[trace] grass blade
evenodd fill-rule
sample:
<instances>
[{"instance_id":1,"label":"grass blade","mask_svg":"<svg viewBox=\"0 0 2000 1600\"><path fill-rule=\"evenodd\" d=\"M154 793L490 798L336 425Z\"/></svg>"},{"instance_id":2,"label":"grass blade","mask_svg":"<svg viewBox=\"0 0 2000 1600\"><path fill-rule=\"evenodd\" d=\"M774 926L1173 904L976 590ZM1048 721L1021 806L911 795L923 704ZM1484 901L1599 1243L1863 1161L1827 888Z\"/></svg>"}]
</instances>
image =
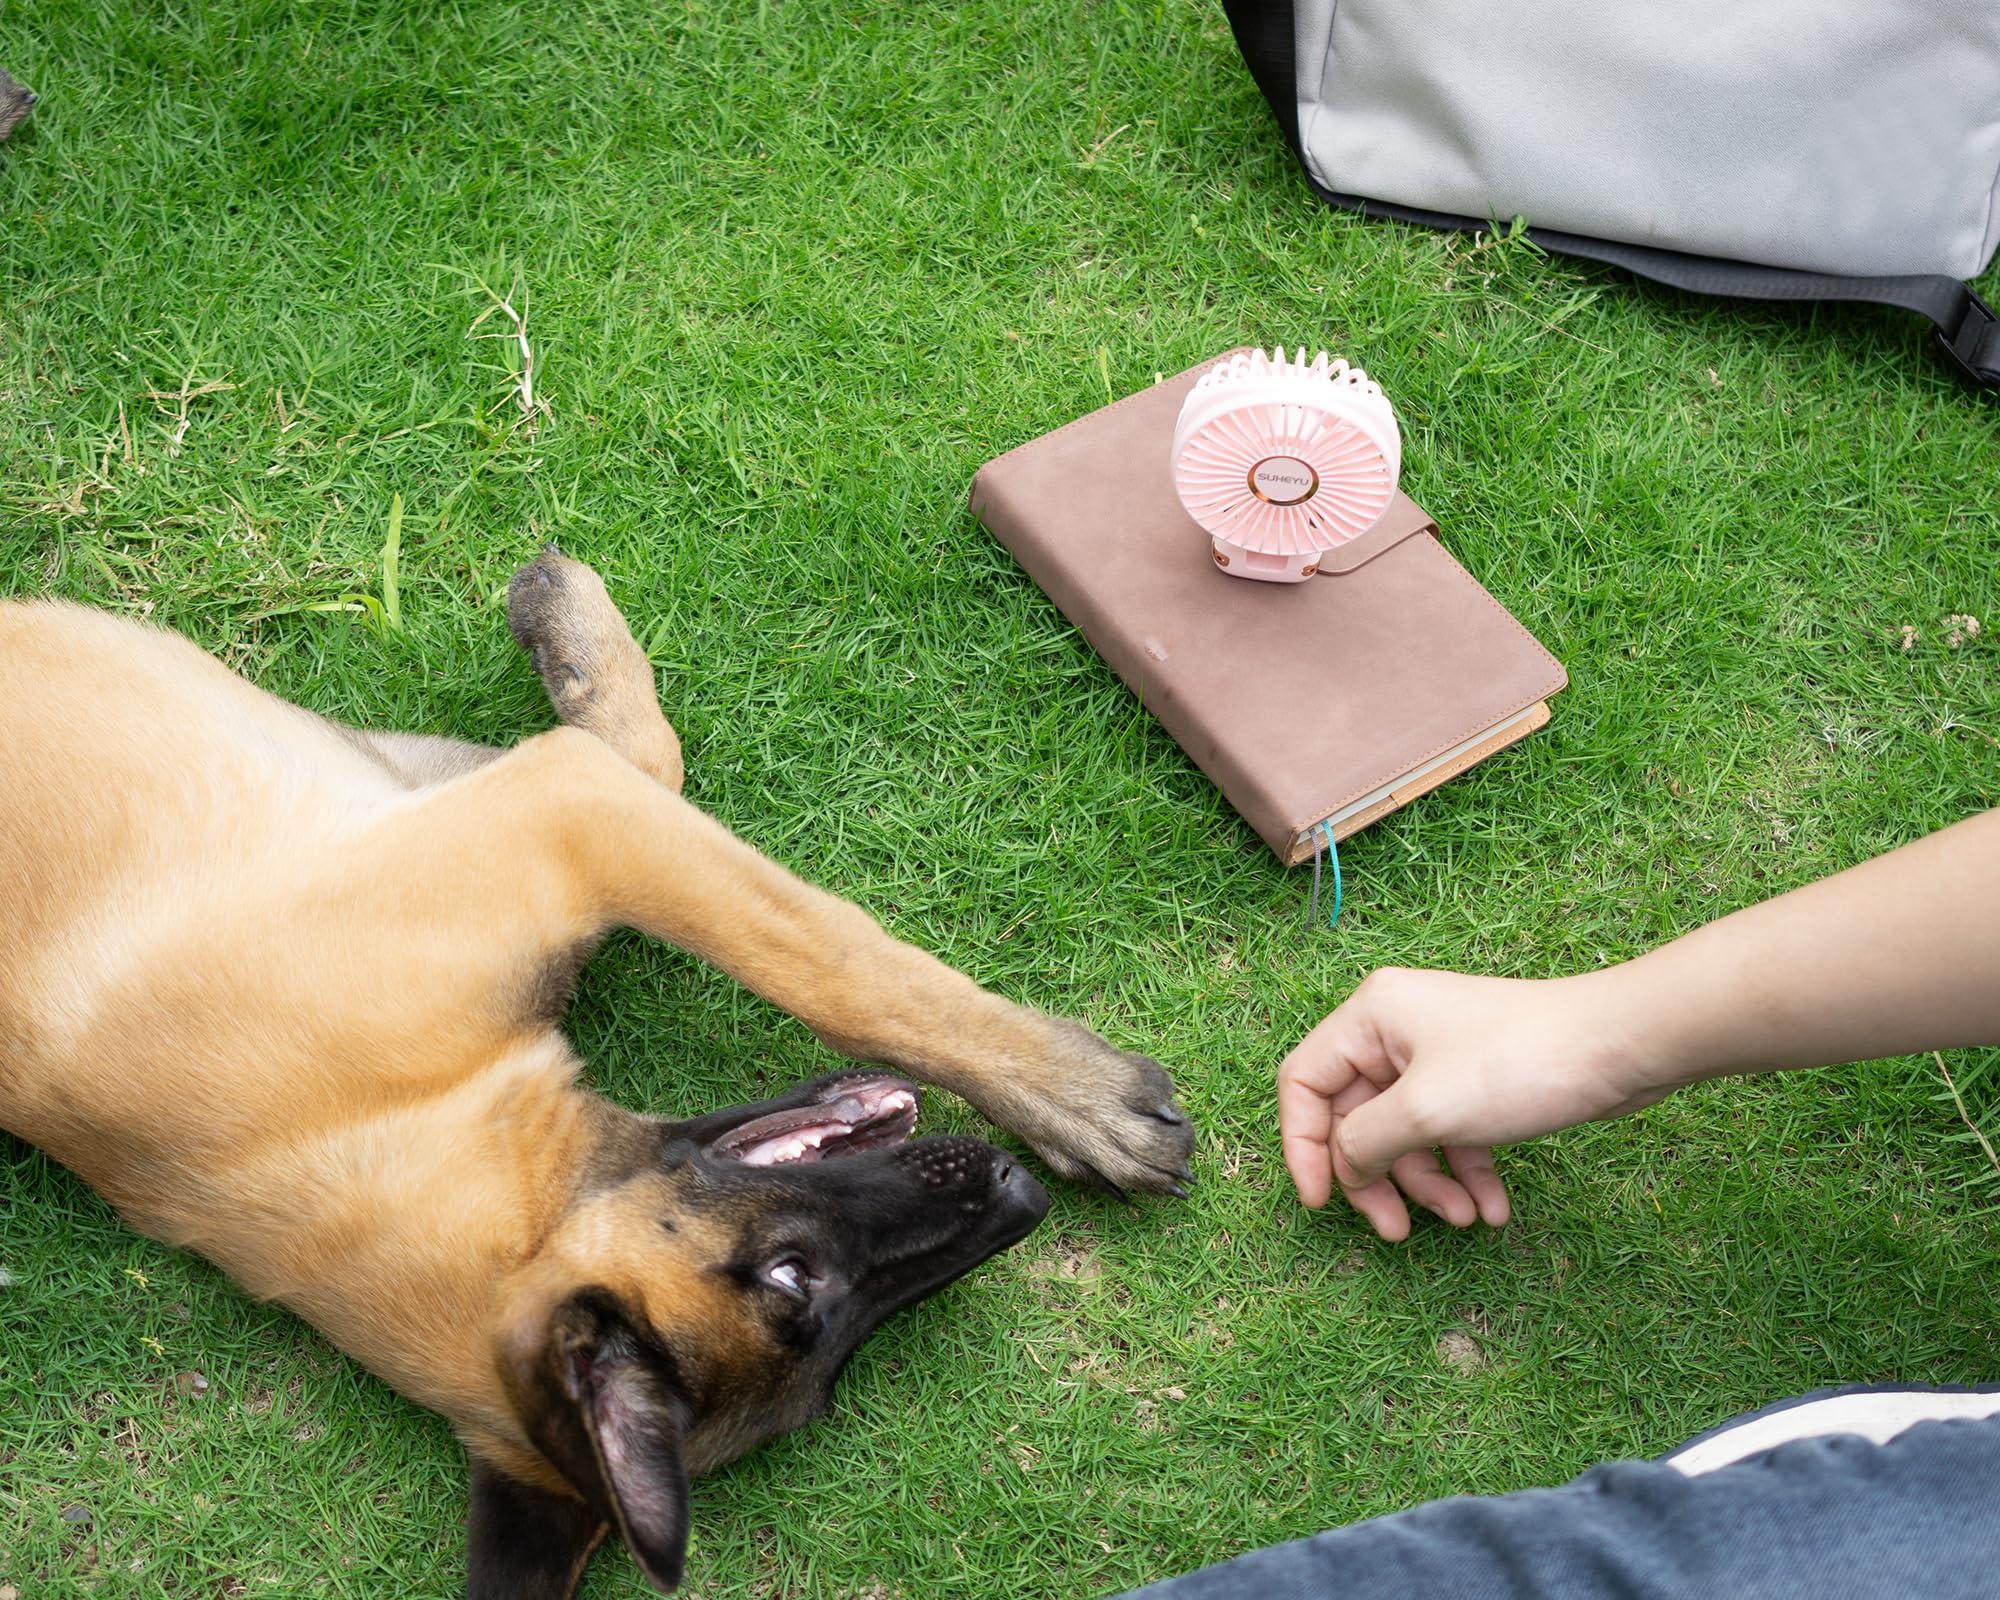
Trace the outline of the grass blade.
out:
<instances>
[{"instance_id":1,"label":"grass blade","mask_svg":"<svg viewBox=\"0 0 2000 1600\"><path fill-rule=\"evenodd\" d=\"M382 611L390 628L401 632L398 573L403 506L402 496L398 491L392 498L387 537L381 553L383 573Z\"/></svg>"}]
</instances>

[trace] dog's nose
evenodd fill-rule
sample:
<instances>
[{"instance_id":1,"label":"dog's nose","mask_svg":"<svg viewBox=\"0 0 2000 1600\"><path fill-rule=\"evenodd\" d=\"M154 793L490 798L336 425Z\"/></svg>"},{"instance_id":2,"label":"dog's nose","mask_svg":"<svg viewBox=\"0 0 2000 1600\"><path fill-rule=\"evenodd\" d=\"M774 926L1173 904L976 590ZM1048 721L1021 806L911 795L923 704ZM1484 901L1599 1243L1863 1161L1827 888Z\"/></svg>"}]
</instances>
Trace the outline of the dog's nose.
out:
<instances>
[{"instance_id":1,"label":"dog's nose","mask_svg":"<svg viewBox=\"0 0 2000 1600\"><path fill-rule=\"evenodd\" d=\"M995 1151L991 1169L994 1192L1003 1209L1011 1208L1030 1220L1037 1220L1046 1213L1049 1202L1048 1192L1036 1178L1004 1152Z\"/></svg>"}]
</instances>

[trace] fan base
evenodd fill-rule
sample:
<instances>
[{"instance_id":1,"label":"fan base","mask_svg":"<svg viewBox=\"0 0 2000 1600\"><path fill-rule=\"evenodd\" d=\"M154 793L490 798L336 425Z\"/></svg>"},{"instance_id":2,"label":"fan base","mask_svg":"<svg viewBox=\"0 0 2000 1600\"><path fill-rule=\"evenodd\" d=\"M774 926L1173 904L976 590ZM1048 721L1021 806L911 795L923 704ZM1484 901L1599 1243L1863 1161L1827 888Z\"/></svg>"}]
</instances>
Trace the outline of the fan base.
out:
<instances>
[{"instance_id":1,"label":"fan base","mask_svg":"<svg viewBox=\"0 0 2000 1600\"><path fill-rule=\"evenodd\" d=\"M1317 572L1323 552L1308 552L1285 556L1249 549L1218 539L1212 539L1212 557L1218 569L1232 576L1267 582L1298 583L1310 578Z\"/></svg>"}]
</instances>

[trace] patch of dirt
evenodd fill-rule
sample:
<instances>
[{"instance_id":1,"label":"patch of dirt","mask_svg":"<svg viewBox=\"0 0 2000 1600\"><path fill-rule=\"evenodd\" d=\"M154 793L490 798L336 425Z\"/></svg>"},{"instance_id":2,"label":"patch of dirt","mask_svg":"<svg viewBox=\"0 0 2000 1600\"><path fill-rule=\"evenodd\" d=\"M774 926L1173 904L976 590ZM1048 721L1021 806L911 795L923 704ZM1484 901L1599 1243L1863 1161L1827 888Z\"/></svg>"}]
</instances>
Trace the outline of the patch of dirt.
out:
<instances>
[{"instance_id":1,"label":"patch of dirt","mask_svg":"<svg viewBox=\"0 0 2000 1600\"><path fill-rule=\"evenodd\" d=\"M1060 1235L1052 1240L1049 1252L1022 1258L1022 1271L1027 1277L1044 1281L1084 1284L1094 1283L1106 1275L1098 1248L1093 1241L1074 1235Z\"/></svg>"},{"instance_id":2,"label":"patch of dirt","mask_svg":"<svg viewBox=\"0 0 2000 1600\"><path fill-rule=\"evenodd\" d=\"M1436 1342L1436 1354L1444 1364L1460 1376L1469 1376L1489 1366L1489 1361L1477 1340L1465 1330L1450 1330L1440 1336Z\"/></svg>"}]
</instances>

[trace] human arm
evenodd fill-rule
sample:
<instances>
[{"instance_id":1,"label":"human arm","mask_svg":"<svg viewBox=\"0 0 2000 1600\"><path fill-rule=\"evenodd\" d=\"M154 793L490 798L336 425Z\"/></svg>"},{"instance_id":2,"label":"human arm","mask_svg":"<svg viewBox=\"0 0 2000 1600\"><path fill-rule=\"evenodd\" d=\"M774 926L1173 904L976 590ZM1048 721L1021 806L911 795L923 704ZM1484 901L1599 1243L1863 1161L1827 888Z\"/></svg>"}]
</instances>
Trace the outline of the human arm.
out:
<instances>
[{"instance_id":1,"label":"human arm","mask_svg":"<svg viewBox=\"0 0 2000 1600\"><path fill-rule=\"evenodd\" d=\"M1492 1147L1641 1108L1687 1084L1715 1076L1816 1066L1928 1049L2000 1042L2000 811L1990 811L1844 872L1724 918L1616 968L1546 981L1387 969L1373 974L1289 1054L1278 1075L1284 1156L1304 1205L1324 1206L1335 1182L1385 1238L1408 1235L1407 1198L1458 1225L1505 1222L1510 1204L1492 1165Z\"/></svg>"}]
</instances>

